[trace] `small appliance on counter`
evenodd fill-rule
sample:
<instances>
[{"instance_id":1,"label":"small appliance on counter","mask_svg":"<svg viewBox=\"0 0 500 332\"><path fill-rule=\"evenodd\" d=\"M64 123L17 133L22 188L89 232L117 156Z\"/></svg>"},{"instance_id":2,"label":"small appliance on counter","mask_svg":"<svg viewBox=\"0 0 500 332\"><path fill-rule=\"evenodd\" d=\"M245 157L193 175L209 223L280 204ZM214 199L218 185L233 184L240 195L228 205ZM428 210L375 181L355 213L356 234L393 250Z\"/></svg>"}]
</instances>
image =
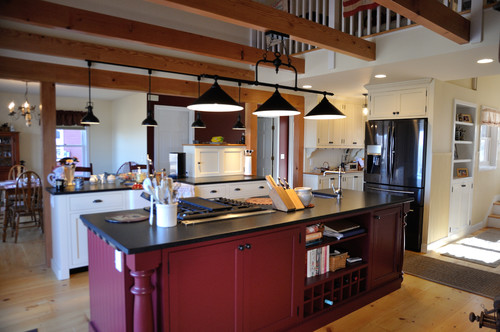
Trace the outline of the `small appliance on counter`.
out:
<instances>
[{"instance_id":1,"label":"small appliance on counter","mask_svg":"<svg viewBox=\"0 0 500 332\"><path fill-rule=\"evenodd\" d=\"M176 179L179 178L185 178L186 176L186 153L184 152L173 152L169 153L169 162L170 166L169 173L169 177Z\"/></svg>"}]
</instances>

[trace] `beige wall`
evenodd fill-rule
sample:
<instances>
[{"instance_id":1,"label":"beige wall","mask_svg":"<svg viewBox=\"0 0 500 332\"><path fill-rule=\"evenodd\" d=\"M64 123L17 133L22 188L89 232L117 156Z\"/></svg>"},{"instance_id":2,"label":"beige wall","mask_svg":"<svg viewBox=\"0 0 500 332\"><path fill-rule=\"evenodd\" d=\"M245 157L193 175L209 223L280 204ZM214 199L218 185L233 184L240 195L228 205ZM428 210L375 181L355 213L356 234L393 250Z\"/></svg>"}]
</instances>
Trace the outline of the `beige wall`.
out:
<instances>
[{"instance_id":1,"label":"beige wall","mask_svg":"<svg viewBox=\"0 0 500 332\"><path fill-rule=\"evenodd\" d=\"M428 244L446 237L448 232L449 205L451 177L451 148L453 133L453 103L455 99L477 104L479 110L481 105L487 105L500 109L500 95L497 90L500 85L500 76L478 78L477 90L473 90L465 84L448 83L436 80L435 85L435 91L432 132L432 163L431 186L427 240ZM472 225L482 222L486 217L494 197L500 193L500 166L495 170L478 172L477 158L473 177L474 183L472 214ZM479 125L477 124L477 131L479 134Z\"/></svg>"}]
</instances>

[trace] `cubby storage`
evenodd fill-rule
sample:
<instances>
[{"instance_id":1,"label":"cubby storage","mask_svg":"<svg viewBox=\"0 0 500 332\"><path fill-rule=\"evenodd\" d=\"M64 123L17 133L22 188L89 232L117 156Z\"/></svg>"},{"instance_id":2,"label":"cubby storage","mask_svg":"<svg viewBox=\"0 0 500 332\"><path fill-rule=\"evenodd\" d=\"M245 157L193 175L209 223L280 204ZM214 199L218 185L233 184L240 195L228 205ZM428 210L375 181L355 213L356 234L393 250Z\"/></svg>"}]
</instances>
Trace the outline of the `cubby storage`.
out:
<instances>
[{"instance_id":1,"label":"cubby storage","mask_svg":"<svg viewBox=\"0 0 500 332\"><path fill-rule=\"evenodd\" d=\"M341 270L334 272L329 272L325 274L307 279L304 294L304 306L303 308L304 318L330 309L341 303L351 299L367 291L368 264L365 262L360 262Z\"/></svg>"}]
</instances>

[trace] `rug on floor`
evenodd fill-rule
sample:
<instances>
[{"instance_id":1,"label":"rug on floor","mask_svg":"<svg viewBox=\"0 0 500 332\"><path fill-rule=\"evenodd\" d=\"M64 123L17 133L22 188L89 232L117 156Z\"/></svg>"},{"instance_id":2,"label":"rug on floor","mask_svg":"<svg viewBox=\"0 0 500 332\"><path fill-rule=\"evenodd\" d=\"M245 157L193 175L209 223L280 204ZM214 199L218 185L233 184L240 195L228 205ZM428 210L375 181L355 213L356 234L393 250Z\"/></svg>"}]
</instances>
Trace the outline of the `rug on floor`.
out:
<instances>
[{"instance_id":1,"label":"rug on floor","mask_svg":"<svg viewBox=\"0 0 500 332\"><path fill-rule=\"evenodd\" d=\"M488 228L476 235L470 235L440 248L435 251L445 256L495 268L500 265L500 229L492 228Z\"/></svg>"},{"instance_id":2,"label":"rug on floor","mask_svg":"<svg viewBox=\"0 0 500 332\"><path fill-rule=\"evenodd\" d=\"M424 256L424 255L406 251L404 259L403 270L406 273L431 281L449 286L458 289L473 293L493 299L496 296L500 296L500 277L498 274L471 268Z\"/></svg>"}]
</instances>

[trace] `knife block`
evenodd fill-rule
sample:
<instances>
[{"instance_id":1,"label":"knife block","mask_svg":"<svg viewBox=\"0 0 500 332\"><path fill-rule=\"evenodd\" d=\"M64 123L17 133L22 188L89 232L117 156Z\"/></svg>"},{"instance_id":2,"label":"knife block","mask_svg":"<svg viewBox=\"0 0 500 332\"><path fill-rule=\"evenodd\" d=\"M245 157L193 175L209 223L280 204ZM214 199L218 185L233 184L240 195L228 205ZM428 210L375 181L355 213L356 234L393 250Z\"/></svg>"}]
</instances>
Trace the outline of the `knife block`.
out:
<instances>
[{"instance_id":1,"label":"knife block","mask_svg":"<svg viewBox=\"0 0 500 332\"><path fill-rule=\"evenodd\" d=\"M295 210L295 206L285 191L282 187L274 187L269 190L269 195L272 200L273 204L273 208L281 211L286 212Z\"/></svg>"}]
</instances>

